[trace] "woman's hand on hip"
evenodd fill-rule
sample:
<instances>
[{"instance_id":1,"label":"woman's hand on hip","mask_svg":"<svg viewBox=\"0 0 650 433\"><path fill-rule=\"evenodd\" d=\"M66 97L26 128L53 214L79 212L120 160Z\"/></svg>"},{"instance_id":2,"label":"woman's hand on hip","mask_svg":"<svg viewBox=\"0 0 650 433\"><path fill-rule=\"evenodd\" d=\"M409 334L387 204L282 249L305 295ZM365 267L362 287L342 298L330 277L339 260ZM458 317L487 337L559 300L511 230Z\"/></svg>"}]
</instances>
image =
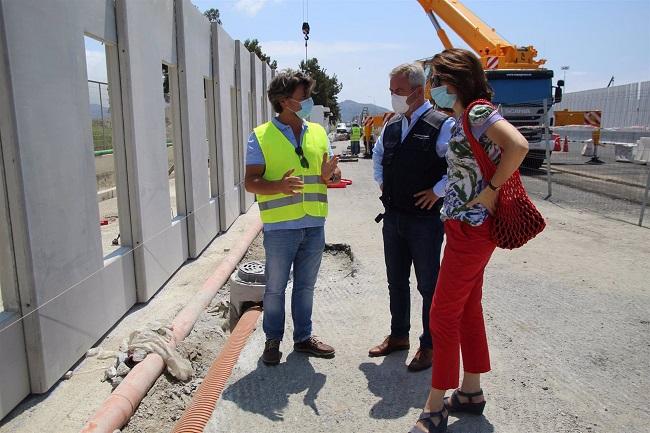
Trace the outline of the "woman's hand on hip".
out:
<instances>
[{"instance_id":1,"label":"woman's hand on hip","mask_svg":"<svg viewBox=\"0 0 650 433\"><path fill-rule=\"evenodd\" d=\"M480 192L480 193L475 199L467 203L466 206L470 208L478 204L483 205L488 211L491 216L495 213L498 199L498 192L487 187Z\"/></svg>"}]
</instances>

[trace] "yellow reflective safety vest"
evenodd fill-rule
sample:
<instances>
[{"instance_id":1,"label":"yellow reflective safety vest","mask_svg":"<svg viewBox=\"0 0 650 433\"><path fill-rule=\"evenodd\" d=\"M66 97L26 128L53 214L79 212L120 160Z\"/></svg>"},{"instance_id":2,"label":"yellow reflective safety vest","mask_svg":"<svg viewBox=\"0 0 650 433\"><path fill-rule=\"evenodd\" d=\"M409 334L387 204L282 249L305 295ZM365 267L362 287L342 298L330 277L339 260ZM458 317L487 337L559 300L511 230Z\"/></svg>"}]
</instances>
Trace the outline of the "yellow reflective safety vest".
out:
<instances>
[{"instance_id":1,"label":"yellow reflective safety vest","mask_svg":"<svg viewBox=\"0 0 650 433\"><path fill-rule=\"evenodd\" d=\"M328 153L328 140L326 131L320 124L308 122L302 141L302 148L304 156L309 164L309 168L303 168L293 145L283 133L270 121L255 128L254 132L259 143L265 160L265 171L262 178L269 181L276 181L281 180L284 174L294 168L293 176L300 176L304 182L304 188L301 194L293 195L280 194L264 195L258 194L257 198L263 223L275 223L296 220L308 215L316 217L326 217L328 213L327 192L327 186L321 178L321 169L323 154Z\"/></svg>"},{"instance_id":2,"label":"yellow reflective safety vest","mask_svg":"<svg viewBox=\"0 0 650 433\"><path fill-rule=\"evenodd\" d=\"M360 141L361 135L361 128L356 126L353 126L351 129L351 136L350 140L353 141Z\"/></svg>"}]
</instances>

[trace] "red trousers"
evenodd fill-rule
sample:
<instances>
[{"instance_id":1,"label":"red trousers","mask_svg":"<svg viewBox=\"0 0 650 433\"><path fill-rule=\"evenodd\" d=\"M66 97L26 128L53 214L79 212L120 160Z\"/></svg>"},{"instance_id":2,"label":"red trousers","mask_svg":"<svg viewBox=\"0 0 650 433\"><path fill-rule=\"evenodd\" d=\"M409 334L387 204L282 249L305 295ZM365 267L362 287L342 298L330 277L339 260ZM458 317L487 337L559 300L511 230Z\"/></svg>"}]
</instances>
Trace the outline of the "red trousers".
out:
<instances>
[{"instance_id":1,"label":"red trousers","mask_svg":"<svg viewBox=\"0 0 650 433\"><path fill-rule=\"evenodd\" d=\"M490 362L481 302L484 270L495 248L495 244L489 239L491 220L489 219L480 226L474 227L456 220L445 221L446 244L430 313L430 328L433 344L432 387L441 390L458 388L459 378L459 347L462 351L464 371L471 373L484 373L490 371Z\"/></svg>"}]
</instances>

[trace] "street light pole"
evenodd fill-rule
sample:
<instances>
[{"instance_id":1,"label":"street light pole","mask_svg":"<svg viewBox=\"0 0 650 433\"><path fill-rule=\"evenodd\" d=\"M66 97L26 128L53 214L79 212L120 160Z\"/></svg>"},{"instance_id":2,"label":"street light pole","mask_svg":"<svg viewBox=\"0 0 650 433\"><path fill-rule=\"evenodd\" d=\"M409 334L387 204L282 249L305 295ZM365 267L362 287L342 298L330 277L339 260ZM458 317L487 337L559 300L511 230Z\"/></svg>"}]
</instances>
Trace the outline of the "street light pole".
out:
<instances>
[{"instance_id":1,"label":"street light pole","mask_svg":"<svg viewBox=\"0 0 650 433\"><path fill-rule=\"evenodd\" d=\"M565 66L561 66L561 70L563 71L563 80L565 84L564 87L565 94L566 92L566 71L570 69L571 68L567 65Z\"/></svg>"}]
</instances>

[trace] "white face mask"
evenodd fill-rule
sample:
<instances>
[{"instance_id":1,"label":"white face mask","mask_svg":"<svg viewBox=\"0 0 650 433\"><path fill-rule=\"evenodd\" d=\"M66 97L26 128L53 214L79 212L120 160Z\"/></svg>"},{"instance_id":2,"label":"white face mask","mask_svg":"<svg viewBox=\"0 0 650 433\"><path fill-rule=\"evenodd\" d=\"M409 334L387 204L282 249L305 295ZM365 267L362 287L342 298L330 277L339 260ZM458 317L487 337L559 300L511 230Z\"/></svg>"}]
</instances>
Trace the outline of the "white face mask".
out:
<instances>
[{"instance_id":1,"label":"white face mask","mask_svg":"<svg viewBox=\"0 0 650 433\"><path fill-rule=\"evenodd\" d=\"M391 94L391 102L393 110L398 114L403 114L409 111L409 105L406 100L416 91L413 91L412 93L406 96L402 96L395 94Z\"/></svg>"}]
</instances>

